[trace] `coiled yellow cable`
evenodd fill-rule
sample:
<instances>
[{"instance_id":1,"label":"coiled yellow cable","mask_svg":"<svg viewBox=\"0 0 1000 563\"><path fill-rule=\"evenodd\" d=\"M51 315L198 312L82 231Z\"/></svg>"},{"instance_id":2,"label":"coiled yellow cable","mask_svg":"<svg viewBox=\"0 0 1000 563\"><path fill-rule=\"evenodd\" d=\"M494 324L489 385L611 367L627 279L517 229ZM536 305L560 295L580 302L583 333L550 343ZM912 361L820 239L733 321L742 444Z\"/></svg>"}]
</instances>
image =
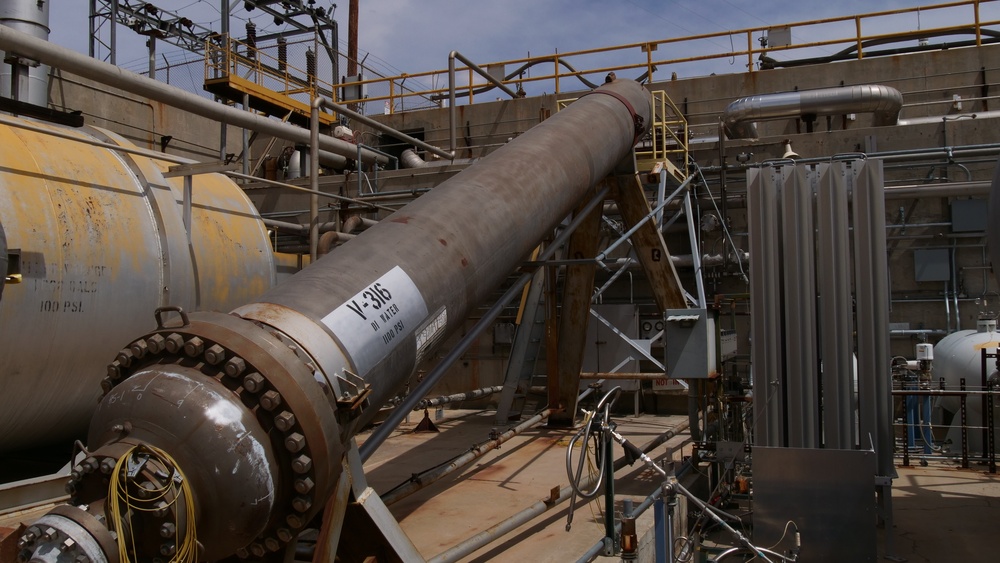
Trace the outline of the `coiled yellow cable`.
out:
<instances>
[{"instance_id":1,"label":"coiled yellow cable","mask_svg":"<svg viewBox=\"0 0 1000 563\"><path fill-rule=\"evenodd\" d=\"M148 445L133 446L118 459L111 476L106 509L109 516L109 522L117 533L117 545L121 563L131 563L139 560L131 529L131 517L138 512L153 512L165 508L156 504L164 500L167 508L176 507L179 499L183 500L184 516L182 520L179 510L172 510L175 528L178 533L183 532L170 563L196 563L198 554L194 500L188 481L175 461L164 450ZM146 453L169 474L166 485L153 489L146 489L145 498L140 498L130 493L128 488L131 483L136 489L140 486L127 476L127 462L139 453Z\"/></svg>"}]
</instances>

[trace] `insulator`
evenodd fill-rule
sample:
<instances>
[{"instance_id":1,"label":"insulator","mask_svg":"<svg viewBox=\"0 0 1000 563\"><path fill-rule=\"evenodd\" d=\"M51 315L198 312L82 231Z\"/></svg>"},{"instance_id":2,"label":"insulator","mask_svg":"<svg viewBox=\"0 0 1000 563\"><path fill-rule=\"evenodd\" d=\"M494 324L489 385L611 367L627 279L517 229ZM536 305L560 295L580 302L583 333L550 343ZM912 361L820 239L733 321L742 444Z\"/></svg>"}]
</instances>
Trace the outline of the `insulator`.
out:
<instances>
[{"instance_id":1,"label":"insulator","mask_svg":"<svg viewBox=\"0 0 1000 563\"><path fill-rule=\"evenodd\" d=\"M256 25L251 21L246 21L246 37L245 42L247 46L247 56L251 59L256 59L256 41L257 37L256 32Z\"/></svg>"},{"instance_id":2,"label":"insulator","mask_svg":"<svg viewBox=\"0 0 1000 563\"><path fill-rule=\"evenodd\" d=\"M283 37L278 37L277 41L278 53L278 66L279 72L286 72L287 68L287 40Z\"/></svg>"},{"instance_id":3,"label":"insulator","mask_svg":"<svg viewBox=\"0 0 1000 563\"><path fill-rule=\"evenodd\" d=\"M315 76L317 72L316 61L316 57L314 52L309 48L306 53L306 66L307 74L311 82Z\"/></svg>"}]
</instances>

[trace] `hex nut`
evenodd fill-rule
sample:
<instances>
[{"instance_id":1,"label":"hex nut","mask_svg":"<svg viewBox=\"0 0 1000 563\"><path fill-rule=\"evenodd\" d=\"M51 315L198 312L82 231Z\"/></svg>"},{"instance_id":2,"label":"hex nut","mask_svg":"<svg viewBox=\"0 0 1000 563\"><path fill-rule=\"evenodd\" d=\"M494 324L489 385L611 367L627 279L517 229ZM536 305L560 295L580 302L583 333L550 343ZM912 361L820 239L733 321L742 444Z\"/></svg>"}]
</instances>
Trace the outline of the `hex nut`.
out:
<instances>
[{"instance_id":1,"label":"hex nut","mask_svg":"<svg viewBox=\"0 0 1000 563\"><path fill-rule=\"evenodd\" d=\"M165 349L172 354L177 354L184 348L184 341L183 336L177 333L172 333L165 338Z\"/></svg>"},{"instance_id":2,"label":"hex nut","mask_svg":"<svg viewBox=\"0 0 1000 563\"><path fill-rule=\"evenodd\" d=\"M301 455L292 460L292 467L294 472L300 474L304 474L310 471L312 463L312 459L305 455Z\"/></svg>"},{"instance_id":3,"label":"hex nut","mask_svg":"<svg viewBox=\"0 0 1000 563\"><path fill-rule=\"evenodd\" d=\"M257 393L263 389L265 380L263 376L257 372L253 372L245 377L243 383L243 388L252 393Z\"/></svg>"},{"instance_id":4,"label":"hex nut","mask_svg":"<svg viewBox=\"0 0 1000 563\"><path fill-rule=\"evenodd\" d=\"M252 554L256 557L263 557L266 553L265 549L261 544L254 542L249 547Z\"/></svg>"},{"instance_id":5,"label":"hex nut","mask_svg":"<svg viewBox=\"0 0 1000 563\"><path fill-rule=\"evenodd\" d=\"M286 447L290 452L294 453L298 452L304 448L306 444L305 438L302 434L295 432L286 437L284 442Z\"/></svg>"},{"instance_id":6,"label":"hex nut","mask_svg":"<svg viewBox=\"0 0 1000 563\"><path fill-rule=\"evenodd\" d=\"M67 538L59 545L58 549L63 552L72 550L76 546L76 542L71 538Z\"/></svg>"},{"instance_id":7,"label":"hex nut","mask_svg":"<svg viewBox=\"0 0 1000 563\"><path fill-rule=\"evenodd\" d=\"M159 530L160 537L167 538L173 537L176 533L176 528L175 523L167 522L162 524Z\"/></svg>"},{"instance_id":8,"label":"hex nut","mask_svg":"<svg viewBox=\"0 0 1000 563\"><path fill-rule=\"evenodd\" d=\"M292 508L298 512L307 512L311 508L312 504L311 498L303 496L298 496L300 497L295 497L292 501Z\"/></svg>"},{"instance_id":9,"label":"hex nut","mask_svg":"<svg viewBox=\"0 0 1000 563\"><path fill-rule=\"evenodd\" d=\"M186 355L193 358L201 355L204 351L205 342L199 337L193 335L184 345L184 351Z\"/></svg>"},{"instance_id":10,"label":"hex nut","mask_svg":"<svg viewBox=\"0 0 1000 563\"><path fill-rule=\"evenodd\" d=\"M237 549L236 554L238 558L243 559L247 559L250 555L248 550L244 547L242 547Z\"/></svg>"},{"instance_id":11,"label":"hex nut","mask_svg":"<svg viewBox=\"0 0 1000 563\"><path fill-rule=\"evenodd\" d=\"M115 360L109 364L107 368L107 375L112 381L116 380L121 379L123 375L121 367L121 363L117 360Z\"/></svg>"},{"instance_id":12,"label":"hex nut","mask_svg":"<svg viewBox=\"0 0 1000 563\"><path fill-rule=\"evenodd\" d=\"M116 461L112 458L103 458L100 463L100 469L103 474L109 475L113 472L116 465Z\"/></svg>"},{"instance_id":13,"label":"hex nut","mask_svg":"<svg viewBox=\"0 0 1000 563\"><path fill-rule=\"evenodd\" d=\"M290 530L284 528L280 528L275 532L279 540L285 543L289 543L294 537Z\"/></svg>"},{"instance_id":14,"label":"hex nut","mask_svg":"<svg viewBox=\"0 0 1000 563\"><path fill-rule=\"evenodd\" d=\"M277 539L269 537L264 540L264 543L267 550L271 552L276 552L280 549L281 545Z\"/></svg>"},{"instance_id":15,"label":"hex nut","mask_svg":"<svg viewBox=\"0 0 1000 563\"><path fill-rule=\"evenodd\" d=\"M246 368L246 362L240 357L236 356L227 361L224 367L224 372L227 376L235 378L242 374Z\"/></svg>"},{"instance_id":16,"label":"hex nut","mask_svg":"<svg viewBox=\"0 0 1000 563\"><path fill-rule=\"evenodd\" d=\"M261 406L266 410L271 411L278 407L281 403L281 396L277 391L269 390L261 395L259 401Z\"/></svg>"},{"instance_id":17,"label":"hex nut","mask_svg":"<svg viewBox=\"0 0 1000 563\"><path fill-rule=\"evenodd\" d=\"M164 351L166 339L160 334L155 334L151 336L146 340L148 352L154 354L158 354Z\"/></svg>"},{"instance_id":18,"label":"hex nut","mask_svg":"<svg viewBox=\"0 0 1000 563\"><path fill-rule=\"evenodd\" d=\"M286 522L290 527L294 529L300 529L303 525L303 521L301 517L295 514L290 514L286 516Z\"/></svg>"},{"instance_id":19,"label":"hex nut","mask_svg":"<svg viewBox=\"0 0 1000 563\"><path fill-rule=\"evenodd\" d=\"M218 344L214 344L207 349L204 353L206 361L211 365L216 365L222 362L225 358L226 352L224 348Z\"/></svg>"},{"instance_id":20,"label":"hex nut","mask_svg":"<svg viewBox=\"0 0 1000 563\"><path fill-rule=\"evenodd\" d=\"M283 411L274 417L274 422L276 427L282 431L287 431L294 427L296 420L294 414L289 411Z\"/></svg>"},{"instance_id":21,"label":"hex nut","mask_svg":"<svg viewBox=\"0 0 1000 563\"><path fill-rule=\"evenodd\" d=\"M294 487L297 492L301 494L305 494L311 491L314 486L314 482L308 477L303 478L295 480Z\"/></svg>"},{"instance_id":22,"label":"hex nut","mask_svg":"<svg viewBox=\"0 0 1000 563\"><path fill-rule=\"evenodd\" d=\"M113 389L114 385L111 378L107 378L102 379L101 384L101 388L103 393L107 394Z\"/></svg>"},{"instance_id":23,"label":"hex nut","mask_svg":"<svg viewBox=\"0 0 1000 563\"><path fill-rule=\"evenodd\" d=\"M128 348L125 348L120 351L116 357L116 359L120 365L126 368L130 366L134 357L132 350Z\"/></svg>"},{"instance_id":24,"label":"hex nut","mask_svg":"<svg viewBox=\"0 0 1000 563\"><path fill-rule=\"evenodd\" d=\"M140 359L144 357L148 353L149 349L146 340L141 339L131 344L130 349L132 353L135 358Z\"/></svg>"},{"instance_id":25,"label":"hex nut","mask_svg":"<svg viewBox=\"0 0 1000 563\"><path fill-rule=\"evenodd\" d=\"M49 542L54 540L58 538L59 534L58 530L53 527L47 527L43 532L40 537L42 541Z\"/></svg>"},{"instance_id":26,"label":"hex nut","mask_svg":"<svg viewBox=\"0 0 1000 563\"><path fill-rule=\"evenodd\" d=\"M176 547L175 543L171 542L169 543L165 543L161 544L160 549L160 553L165 556L170 556L174 555L176 551Z\"/></svg>"}]
</instances>

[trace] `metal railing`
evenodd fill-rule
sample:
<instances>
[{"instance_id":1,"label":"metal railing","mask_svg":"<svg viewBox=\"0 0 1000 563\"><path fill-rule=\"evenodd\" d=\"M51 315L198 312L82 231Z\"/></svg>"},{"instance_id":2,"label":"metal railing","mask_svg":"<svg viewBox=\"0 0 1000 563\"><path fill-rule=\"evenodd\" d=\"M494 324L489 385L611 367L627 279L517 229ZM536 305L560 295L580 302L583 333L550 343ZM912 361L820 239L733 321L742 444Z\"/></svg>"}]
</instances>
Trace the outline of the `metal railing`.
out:
<instances>
[{"instance_id":1,"label":"metal railing","mask_svg":"<svg viewBox=\"0 0 1000 563\"><path fill-rule=\"evenodd\" d=\"M856 60L877 52L876 47L896 41L922 41L929 38L953 35L969 35L969 44L982 45L985 37L989 40L1000 37L999 20L981 20L979 6L993 0L964 0L949 3L798 22L774 26L764 26L539 56L514 59L478 65L513 90L534 88L559 94L594 87L588 76L600 83L608 72L644 74L651 83L658 69L699 68L704 71L705 64L720 61L733 67L742 60L741 69L754 72L770 64L776 54L801 57L834 47ZM448 69L374 78L355 83L386 94L367 98L366 101L384 101L390 113L406 107L425 107L428 100L440 101L448 98L448 87L422 87L421 84L447 84ZM469 66L455 68L455 73L463 84L457 91L472 104L477 94L483 95L489 85ZM811 40L803 43L778 43L775 39L784 29ZM920 23L946 21L948 17L962 19L962 24L929 26ZM684 53L666 58L655 58L656 52ZM898 29L885 34L870 30ZM411 98L420 98L419 103L406 102ZM495 100L492 90L485 99ZM409 86L404 92L403 81Z\"/></svg>"}]
</instances>

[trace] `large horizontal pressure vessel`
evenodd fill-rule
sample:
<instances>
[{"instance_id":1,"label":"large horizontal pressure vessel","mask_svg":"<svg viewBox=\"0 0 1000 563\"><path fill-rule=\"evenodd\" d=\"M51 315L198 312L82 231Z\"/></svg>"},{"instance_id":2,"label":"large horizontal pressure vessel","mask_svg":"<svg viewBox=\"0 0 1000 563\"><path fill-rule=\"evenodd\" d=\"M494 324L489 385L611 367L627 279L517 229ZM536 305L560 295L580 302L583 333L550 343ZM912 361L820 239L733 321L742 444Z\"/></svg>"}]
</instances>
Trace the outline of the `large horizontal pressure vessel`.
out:
<instances>
[{"instance_id":1,"label":"large horizontal pressure vessel","mask_svg":"<svg viewBox=\"0 0 1000 563\"><path fill-rule=\"evenodd\" d=\"M266 230L257 212L240 188L220 174L194 176L190 245L182 214L183 178L164 179L163 174L171 164L12 126L0 125L0 220L10 254L19 256L23 283L6 285L0 300L0 453L42 445L84 433L101 393L100 383L110 359L136 334L155 328L154 309L171 304L188 310L228 310L252 300L274 284L275 270ZM128 142L108 132L90 129L70 131L75 136L130 146ZM42 123L32 126L56 129Z\"/></svg>"}]
</instances>

